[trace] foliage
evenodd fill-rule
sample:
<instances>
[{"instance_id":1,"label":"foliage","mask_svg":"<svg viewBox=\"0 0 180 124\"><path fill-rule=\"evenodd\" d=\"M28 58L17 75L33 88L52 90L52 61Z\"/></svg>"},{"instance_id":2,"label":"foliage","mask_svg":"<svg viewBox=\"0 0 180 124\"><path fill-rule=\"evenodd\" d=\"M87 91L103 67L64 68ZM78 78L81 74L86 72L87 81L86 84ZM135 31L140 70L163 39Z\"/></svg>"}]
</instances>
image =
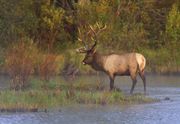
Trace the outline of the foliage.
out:
<instances>
[{"instance_id":1,"label":"foliage","mask_svg":"<svg viewBox=\"0 0 180 124\"><path fill-rule=\"evenodd\" d=\"M0 8L0 41L1 45L5 45L5 46L9 45L12 41L17 41L19 38L20 37L24 36L29 37L34 37L34 35L36 32L37 27L38 23L38 19L35 15L34 11L33 10L34 6L33 5L33 1L31 0L20 0L22 1L16 0L1 0L0 3L1 7Z\"/></svg>"},{"instance_id":2,"label":"foliage","mask_svg":"<svg viewBox=\"0 0 180 124\"><path fill-rule=\"evenodd\" d=\"M60 71L65 66L69 64L73 65L82 71L87 72L92 72L91 69L81 65L83 57L82 55L77 55L74 51L75 48L83 45L82 42L78 42L77 37L79 37L77 30L78 28L85 32L89 31L89 25L95 25L97 21L102 25L107 24L107 29L98 36L98 48L103 52L109 51L121 53L124 52L145 52L147 58L150 65L155 65L158 69L167 64L167 63L174 68L179 68L179 54L178 49L180 45L179 41L180 37L179 16L179 4L178 0L162 0L164 1L152 0L149 1L145 0L81 0L73 0L68 2L65 0L20 0L22 1L14 0L0 0L0 46L6 49L12 42L16 42L22 37L27 37L37 43L39 49L43 54L47 53L62 56L63 60L61 63ZM92 44L90 37L88 43L88 45ZM150 56L158 51L158 55ZM163 71L167 69L159 69ZM153 70L153 67L149 67Z\"/></svg>"},{"instance_id":3,"label":"foliage","mask_svg":"<svg viewBox=\"0 0 180 124\"><path fill-rule=\"evenodd\" d=\"M41 62L39 66L39 71L41 78L44 82L49 82L49 81L51 78L52 77L58 74L59 74L60 70L62 69L62 65L60 64L64 63L63 56L59 56L51 54L46 54L48 55L44 55Z\"/></svg>"},{"instance_id":4,"label":"foliage","mask_svg":"<svg viewBox=\"0 0 180 124\"><path fill-rule=\"evenodd\" d=\"M176 4L175 3L169 13L168 17L167 18L166 31L169 36L173 38L174 41L178 41L180 38L180 5Z\"/></svg>"},{"instance_id":5,"label":"foliage","mask_svg":"<svg viewBox=\"0 0 180 124\"><path fill-rule=\"evenodd\" d=\"M41 7L40 24L39 26L40 30L40 34L39 39L40 37L40 41L41 43L43 39L43 43L40 44L45 45L47 44L49 49L52 49L55 41L56 41L58 36L59 36L59 32L60 34L63 30L62 29L62 21L64 13L65 12L61 9L56 8L48 4L43 5Z\"/></svg>"},{"instance_id":6,"label":"foliage","mask_svg":"<svg viewBox=\"0 0 180 124\"><path fill-rule=\"evenodd\" d=\"M8 49L6 52L5 61L5 65L8 73L12 80L11 88L16 90L20 90L24 88L28 85L28 81L31 74L34 72L34 68L37 63L36 64L38 57L38 52L39 54L37 47L31 40L27 39L23 39L16 44L12 44Z\"/></svg>"}]
</instances>

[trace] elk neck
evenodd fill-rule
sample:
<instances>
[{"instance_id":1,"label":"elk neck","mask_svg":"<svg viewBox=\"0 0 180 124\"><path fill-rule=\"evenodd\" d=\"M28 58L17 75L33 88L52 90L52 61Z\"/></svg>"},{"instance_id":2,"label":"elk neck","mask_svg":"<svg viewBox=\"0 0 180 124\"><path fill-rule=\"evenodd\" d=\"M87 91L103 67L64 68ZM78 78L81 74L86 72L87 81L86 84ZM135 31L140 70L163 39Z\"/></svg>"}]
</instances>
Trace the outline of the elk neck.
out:
<instances>
[{"instance_id":1,"label":"elk neck","mask_svg":"<svg viewBox=\"0 0 180 124\"><path fill-rule=\"evenodd\" d=\"M106 71L104 69L104 65L106 58L107 57L103 55L98 52L95 52L93 57L93 61L91 65L92 68L98 71Z\"/></svg>"}]
</instances>

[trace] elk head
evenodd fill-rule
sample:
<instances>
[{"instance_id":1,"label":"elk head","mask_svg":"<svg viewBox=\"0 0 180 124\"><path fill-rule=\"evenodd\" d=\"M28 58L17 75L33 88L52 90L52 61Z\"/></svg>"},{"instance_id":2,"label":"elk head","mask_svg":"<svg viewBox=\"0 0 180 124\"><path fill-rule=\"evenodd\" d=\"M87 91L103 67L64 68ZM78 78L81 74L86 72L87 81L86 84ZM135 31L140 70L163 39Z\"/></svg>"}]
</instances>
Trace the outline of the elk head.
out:
<instances>
[{"instance_id":1,"label":"elk head","mask_svg":"<svg viewBox=\"0 0 180 124\"><path fill-rule=\"evenodd\" d=\"M96 54L96 50L95 48L97 44L97 36L98 36L100 32L104 31L106 29L106 25L102 27L99 26L99 23L96 23L96 28L95 28L91 25L89 25L90 30L82 36L82 34L80 30L81 29L78 29L79 33L79 34L81 37L82 38L78 38L78 40L83 42L84 45L85 46L75 50L79 53L84 53L86 54L85 57L82 62L84 65L93 63L93 59L95 52ZM90 39L94 41L94 43L89 49L88 45L84 42L87 42L86 39Z\"/></svg>"}]
</instances>

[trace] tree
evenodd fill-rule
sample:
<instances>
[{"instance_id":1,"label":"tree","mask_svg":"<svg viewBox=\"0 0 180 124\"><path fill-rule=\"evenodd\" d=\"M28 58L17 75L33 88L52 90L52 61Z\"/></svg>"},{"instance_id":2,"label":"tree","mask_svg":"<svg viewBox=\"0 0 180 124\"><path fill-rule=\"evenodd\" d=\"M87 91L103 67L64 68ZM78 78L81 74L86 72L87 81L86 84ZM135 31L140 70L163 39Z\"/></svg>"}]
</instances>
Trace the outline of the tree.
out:
<instances>
[{"instance_id":1,"label":"tree","mask_svg":"<svg viewBox=\"0 0 180 124\"><path fill-rule=\"evenodd\" d=\"M26 36L32 37L35 34L38 20L35 15L33 9L33 4L32 0L0 0L0 39L1 45L6 45L13 41L17 41L19 37Z\"/></svg>"},{"instance_id":2,"label":"tree","mask_svg":"<svg viewBox=\"0 0 180 124\"><path fill-rule=\"evenodd\" d=\"M77 9L75 5L76 4L78 3L78 0L55 0L55 4L56 6L61 8L65 10L65 15L63 19L64 30L69 33L72 39L71 39L74 43L77 39L77 24L76 19L77 13Z\"/></svg>"}]
</instances>

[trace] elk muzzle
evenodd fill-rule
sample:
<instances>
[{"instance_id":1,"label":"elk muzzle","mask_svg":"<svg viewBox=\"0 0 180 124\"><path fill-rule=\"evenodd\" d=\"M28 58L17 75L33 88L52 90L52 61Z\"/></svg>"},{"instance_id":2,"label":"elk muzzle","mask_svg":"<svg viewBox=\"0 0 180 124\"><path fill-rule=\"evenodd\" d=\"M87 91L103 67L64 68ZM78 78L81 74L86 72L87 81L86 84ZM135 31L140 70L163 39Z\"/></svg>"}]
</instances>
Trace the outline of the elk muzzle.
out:
<instances>
[{"instance_id":1,"label":"elk muzzle","mask_svg":"<svg viewBox=\"0 0 180 124\"><path fill-rule=\"evenodd\" d=\"M86 65L86 63L82 61L82 64L85 65Z\"/></svg>"},{"instance_id":2,"label":"elk muzzle","mask_svg":"<svg viewBox=\"0 0 180 124\"><path fill-rule=\"evenodd\" d=\"M87 63L85 58L82 62L83 65L86 65Z\"/></svg>"}]
</instances>

